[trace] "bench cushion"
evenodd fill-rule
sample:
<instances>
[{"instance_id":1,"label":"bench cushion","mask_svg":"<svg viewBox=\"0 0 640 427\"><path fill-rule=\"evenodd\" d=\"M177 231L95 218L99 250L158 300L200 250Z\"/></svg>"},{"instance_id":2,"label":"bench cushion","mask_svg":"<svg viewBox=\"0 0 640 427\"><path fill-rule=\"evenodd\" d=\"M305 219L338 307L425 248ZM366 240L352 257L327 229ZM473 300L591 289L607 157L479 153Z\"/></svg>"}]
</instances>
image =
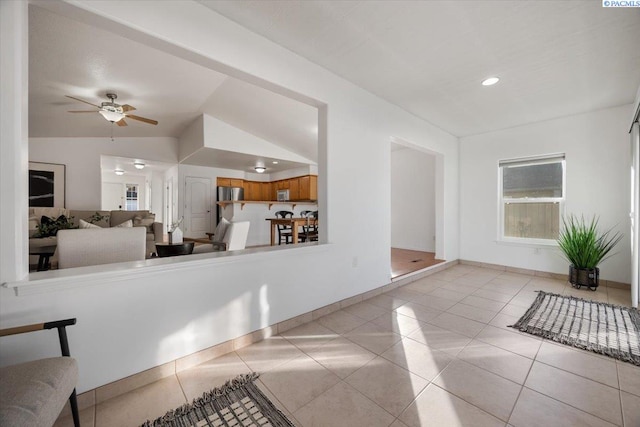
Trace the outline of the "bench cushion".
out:
<instances>
[{"instance_id":1,"label":"bench cushion","mask_svg":"<svg viewBox=\"0 0 640 427\"><path fill-rule=\"evenodd\" d=\"M68 357L58 357L38 360L0 368L0 426L52 426L55 422L76 385L78 378L78 368L75 359Z\"/></svg>"}]
</instances>

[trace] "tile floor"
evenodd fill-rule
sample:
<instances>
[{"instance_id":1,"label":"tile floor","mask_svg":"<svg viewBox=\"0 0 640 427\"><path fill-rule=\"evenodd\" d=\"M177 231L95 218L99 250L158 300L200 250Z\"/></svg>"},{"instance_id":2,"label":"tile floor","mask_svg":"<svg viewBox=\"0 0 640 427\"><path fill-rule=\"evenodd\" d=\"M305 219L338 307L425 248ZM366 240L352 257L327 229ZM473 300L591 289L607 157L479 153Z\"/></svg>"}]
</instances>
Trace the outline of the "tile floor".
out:
<instances>
[{"instance_id":1,"label":"tile floor","mask_svg":"<svg viewBox=\"0 0 640 427\"><path fill-rule=\"evenodd\" d=\"M449 269L326 316L276 336L207 362L82 411L83 427L136 426L198 396L204 391L244 372L260 371L259 386L297 426L381 426L404 427L429 426L640 426L640 367L557 344L518 332L506 326L516 321L536 296L534 291L539 289L629 305L628 291L602 287L595 292L574 289L562 281L461 265ZM55 426L71 425L69 418L61 418Z\"/></svg>"}]
</instances>

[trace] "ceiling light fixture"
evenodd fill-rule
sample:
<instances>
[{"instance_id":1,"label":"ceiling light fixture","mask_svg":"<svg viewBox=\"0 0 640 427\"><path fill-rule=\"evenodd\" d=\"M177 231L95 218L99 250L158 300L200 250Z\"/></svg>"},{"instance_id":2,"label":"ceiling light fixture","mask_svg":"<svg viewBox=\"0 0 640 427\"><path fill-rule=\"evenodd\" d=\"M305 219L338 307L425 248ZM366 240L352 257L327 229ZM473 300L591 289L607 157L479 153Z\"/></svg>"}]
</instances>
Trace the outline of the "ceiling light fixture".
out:
<instances>
[{"instance_id":1,"label":"ceiling light fixture","mask_svg":"<svg viewBox=\"0 0 640 427\"><path fill-rule=\"evenodd\" d=\"M274 164L278 164L279 162L275 160L271 162Z\"/></svg>"},{"instance_id":2,"label":"ceiling light fixture","mask_svg":"<svg viewBox=\"0 0 640 427\"><path fill-rule=\"evenodd\" d=\"M491 86L497 83L500 79L497 77L490 77L481 82L483 86Z\"/></svg>"},{"instance_id":3,"label":"ceiling light fixture","mask_svg":"<svg viewBox=\"0 0 640 427\"><path fill-rule=\"evenodd\" d=\"M115 169L115 174L119 176L124 175L124 170L120 169Z\"/></svg>"},{"instance_id":4,"label":"ceiling light fixture","mask_svg":"<svg viewBox=\"0 0 640 427\"><path fill-rule=\"evenodd\" d=\"M99 112L105 119L111 122L117 122L124 118L126 116L122 113L117 111L113 111L109 109L105 109L108 107L103 107Z\"/></svg>"},{"instance_id":5,"label":"ceiling light fixture","mask_svg":"<svg viewBox=\"0 0 640 427\"><path fill-rule=\"evenodd\" d=\"M267 169L263 166L258 166L254 167L254 168L257 173L264 173L266 170Z\"/></svg>"},{"instance_id":6,"label":"ceiling light fixture","mask_svg":"<svg viewBox=\"0 0 640 427\"><path fill-rule=\"evenodd\" d=\"M140 170L144 168L145 167L145 163L140 161L135 161L134 164L135 168Z\"/></svg>"}]
</instances>

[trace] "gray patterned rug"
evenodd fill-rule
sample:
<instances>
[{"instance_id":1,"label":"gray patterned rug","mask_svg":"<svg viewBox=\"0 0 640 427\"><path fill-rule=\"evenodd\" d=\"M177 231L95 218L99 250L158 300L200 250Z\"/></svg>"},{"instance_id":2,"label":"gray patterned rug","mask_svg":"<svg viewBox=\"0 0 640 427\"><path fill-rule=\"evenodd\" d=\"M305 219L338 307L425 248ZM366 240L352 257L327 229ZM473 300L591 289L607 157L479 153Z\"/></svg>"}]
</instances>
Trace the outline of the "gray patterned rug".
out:
<instances>
[{"instance_id":1,"label":"gray patterned rug","mask_svg":"<svg viewBox=\"0 0 640 427\"><path fill-rule=\"evenodd\" d=\"M186 404L153 421L148 421L140 427L206 427L210 426L221 427L296 427L287 419L259 389L253 382L258 378L257 372L252 374L242 375L226 382L224 386L212 390L203 394L201 398L194 399L193 404Z\"/></svg>"},{"instance_id":2,"label":"gray patterned rug","mask_svg":"<svg viewBox=\"0 0 640 427\"><path fill-rule=\"evenodd\" d=\"M631 308L539 291L538 296L527 311L515 324L510 326L519 330L564 344L606 355L640 366L640 315L638 310Z\"/></svg>"}]
</instances>

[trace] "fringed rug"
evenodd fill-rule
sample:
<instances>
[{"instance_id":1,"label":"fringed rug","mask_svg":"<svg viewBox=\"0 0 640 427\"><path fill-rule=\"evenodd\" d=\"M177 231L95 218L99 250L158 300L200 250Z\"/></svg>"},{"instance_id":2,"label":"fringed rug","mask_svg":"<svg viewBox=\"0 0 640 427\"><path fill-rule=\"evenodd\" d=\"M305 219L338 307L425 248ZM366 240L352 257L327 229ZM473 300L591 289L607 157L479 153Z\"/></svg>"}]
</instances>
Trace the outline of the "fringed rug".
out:
<instances>
[{"instance_id":1,"label":"fringed rug","mask_svg":"<svg viewBox=\"0 0 640 427\"><path fill-rule=\"evenodd\" d=\"M148 421L140 427L184 427L189 426L206 427L210 426L225 427L294 427L293 423L287 419L259 389L253 382L258 378L258 374L241 375L226 382L223 386L204 393L201 398L194 399L193 404L186 404L153 421Z\"/></svg>"},{"instance_id":2,"label":"fringed rug","mask_svg":"<svg viewBox=\"0 0 640 427\"><path fill-rule=\"evenodd\" d=\"M538 296L526 313L511 327L564 344L602 354L640 366L640 315L638 310L630 308L604 303L539 291Z\"/></svg>"}]
</instances>

